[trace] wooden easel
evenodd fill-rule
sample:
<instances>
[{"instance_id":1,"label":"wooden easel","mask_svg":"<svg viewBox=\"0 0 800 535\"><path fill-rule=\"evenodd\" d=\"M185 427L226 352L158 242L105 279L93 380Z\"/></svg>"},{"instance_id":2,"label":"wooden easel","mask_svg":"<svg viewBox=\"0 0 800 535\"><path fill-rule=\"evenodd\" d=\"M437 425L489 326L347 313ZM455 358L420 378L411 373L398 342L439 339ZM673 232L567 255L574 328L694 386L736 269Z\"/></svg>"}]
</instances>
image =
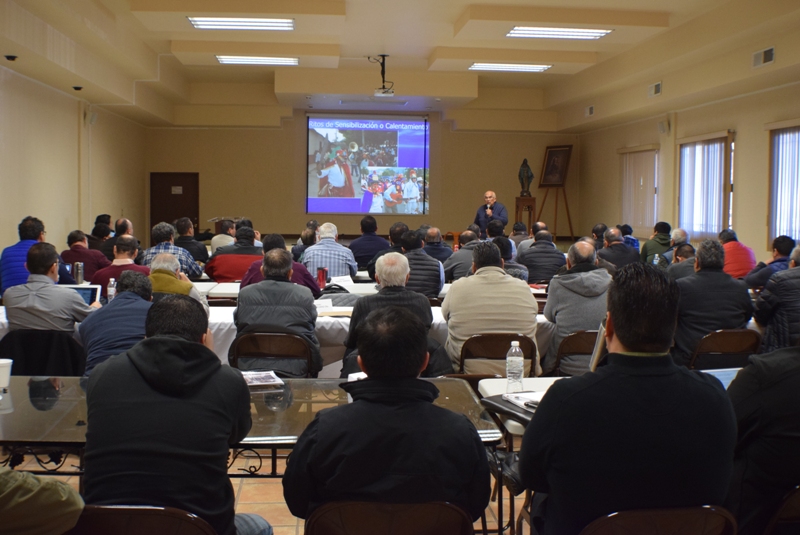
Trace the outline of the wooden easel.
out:
<instances>
[{"instance_id":1,"label":"wooden easel","mask_svg":"<svg viewBox=\"0 0 800 535\"><path fill-rule=\"evenodd\" d=\"M547 201L550 188L556 190L554 217L553 234L554 241L557 236L558 206L559 191L565 189L563 187L547 188L546 189L545 195L541 205L539 213L537 217L537 221L541 221L541 216ZM565 206L571 238L573 240L577 239L574 234L568 205L567 197L565 191L564 198Z\"/></svg>"}]
</instances>

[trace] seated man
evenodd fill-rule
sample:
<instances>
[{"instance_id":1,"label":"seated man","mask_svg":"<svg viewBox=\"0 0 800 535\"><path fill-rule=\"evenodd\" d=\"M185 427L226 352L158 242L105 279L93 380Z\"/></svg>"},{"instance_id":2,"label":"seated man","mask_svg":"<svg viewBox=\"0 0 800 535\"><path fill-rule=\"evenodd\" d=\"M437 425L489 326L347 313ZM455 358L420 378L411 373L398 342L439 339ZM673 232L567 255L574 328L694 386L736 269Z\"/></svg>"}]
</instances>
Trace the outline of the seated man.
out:
<instances>
[{"instance_id":1,"label":"seated man","mask_svg":"<svg viewBox=\"0 0 800 535\"><path fill-rule=\"evenodd\" d=\"M424 242L418 231L408 230L401 239L404 254L408 260L410 271L409 279L406 285L409 290L419 293L428 297L437 298L440 294L444 284L444 271L441 262L427 255L423 250Z\"/></svg>"},{"instance_id":2,"label":"seated man","mask_svg":"<svg viewBox=\"0 0 800 535\"><path fill-rule=\"evenodd\" d=\"M686 243L679 246L674 250L673 261L667 268L667 274L674 280L676 280L693 275L695 272L695 248L690 244Z\"/></svg>"},{"instance_id":3,"label":"seated man","mask_svg":"<svg viewBox=\"0 0 800 535\"><path fill-rule=\"evenodd\" d=\"M671 236L670 238L671 226L667 222L658 222L654 227L654 232L650 239L645 242L641 247L640 252L640 260L644 263L652 264L657 253L661 257L670 247Z\"/></svg>"},{"instance_id":4,"label":"seated man","mask_svg":"<svg viewBox=\"0 0 800 535\"><path fill-rule=\"evenodd\" d=\"M623 237L619 229L613 228L605 231L603 238L604 247L597 251L597 256L613 264L618 268L628 264L640 261L638 251L624 243Z\"/></svg>"},{"instance_id":5,"label":"seated man","mask_svg":"<svg viewBox=\"0 0 800 535\"><path fill-rule=\"evenodd\" d=\"M176 220L176 229L179 235L174 242L175 246L185 249L189 252L196 262L203 263L207 262L209 257L208 251L205 244L195 239L195 234L194 225L189 217L184 217Z\"/></svg>"},{"instance_id":6,"label":"seated man","mask_svg":"<svg viewBox=\"0 0 800 535\"><path fill-rule=\"evenodd\" d=\"M475 247L481 242L475 232L468 230L460 233L458 240L459 244L459 249L452 254L443 264L446 281L454 281L471 274L472 262L472 253Z\"/></svg>"},{"instance_id":7,"label":"seated man","mask_svg":"<svg viewBox=\"0 0 800 535\"><path fill-rule=\"evenodd\" d=\"M535 242L527 249L521 252L517 256L518 263L525 265L528 269L529 274L528 283L534 283L541 281L548 281L555 275L559 268L566 264L565 255L554 246L552 234L548 231L539 231L535 236Z\"/></svg>"},{"instance_id":8,"label":"seated man","mask_svg":"<svg viewBox=\"0 0 800 535\"><path fill-rule=\"evenodd\" d=\"M295 262L300 262L305 250L306 249L314 244L316 240L316 231L308 228L302 231L299 243L290 248Z\"/></svg>"},{"instance_id":9,"label":"seated man","mask_svg":"<svg viewBox=\"0 0 800 535\"><path fill-rule=\"evenodd\" d=\"M487 226L486 231L488 240L493 241L499 237L505 237L505 225L500 221L495 220L490 222ZM512 252L513 256L516 257L517 251L515 242L511 242Z\"/></svg>"},{"instance_id":10,"label":"seated man","mask_svg":"<svg viewBox=\"0 0 800 535\"><path fill-rule=\"evenodd\" d=\"M79 294L71 288L64 288L56 285L58 278L58 255L54 247L47 243L36 243L28 249L26 265L30 274L27 279L27 283L13 286L6 291L3 298L10 330L25 329L59 331L72 333L76 322L80 322L101 306L97 301L88 306Z\"/></svg>"},{"instance_id":11,"label":"seated man","mask_svg":"<svg viewBox=\"0 0 800 535\"><path fill-rule=\"evenodd\" d=\"M512 233L509 237L515 244L518 249L521 242L530 238L525 224L521 222L514 222L512 229Z\"/></svg>"},{"instance_id":12,"label":"seated man","mask_svg":"<svg viewBox=\"0 0 800 535\"><path fill-rule=\"evenodd\" d=\"M146 505L176 507L197 515L209 523L219 535L270 535L271 527L261 517L234 515L234 492L226 469L230 449L246 437L251 427L250 392L240 372L229 366L223 366L214 351L206 313L196 301L176 294L154 303L147 315L145 326L146 338L129 350L97 366L89 379L86 394L88 412L85 456L84 497L88 505Z\"/></svg>"},{"instance_id":13,"label":"seated man","mask_svg":"<svg viewBox=\"0 0 800 535\"><path fill-rule=\"evenodd\" d=\"M199 278L203 272L203 268L198 264L187 250L174 245L175 228L169 223L162 222L155 225L151 230L151 239L156 245L144 251L143 255L142 264L149 267L152 261L157 255L167 253L172 255L179 261L181 270L188 277Z\"/></svg>"},{"instance_id":14,"label":"seated man","mask_svg":"<svg viewBox=\"0 0 800 535\"><path fill-rule=\"evenodd\" d=\"M230 282L241 281L256 257L259 259L263 256L262 245L255 246L255 231L249 227L240 227L236 232L236 242L230 245L218 248L205 267L206 274L216 282Z\"/></svg>"},{"instance_id":15,"label":"seated man","mask_svg":"<svg viewBox=\"0 0 800 535\"><path fill-rule=\"evenodd\" d=\"M117 238L116 243L113 248L114 259L111 266L105 268L97 271L91 279L92 284L101 285L102 296L107 298L107 286L112 277L118 282L123 271L132 270L143 274L146 276L150 275L150 268L138 265L134 263L138 253L138 240L132 236L121 236Z\"/></svg>"},{"instance_id":16,"label":"seated man","mask_svg":"<svg viewBox=\"0 0 800 535\"><path fill-rule=\"evenodd\" d=\"M673 254L676 248L682 245L690 242L690 236L686 230L679 228L674 228L670 234L670 247L662 256L667 265L671 264L673 261Z\"/></svg>"},{"instance_id":17,"label":"seated man","mask_svg":"<svg viewBox=\"0 0 800 535\"><path fill-rule=\"evenodd\" d=\"M87 235L88 245L89 249L100 251L103 244L108 238L109 240L112 231L110 225L103 223L96 223L90 234Z\"/></svg>"},{"instance_id":18,"label":"seated man","mask_svg":"<svg viewBox=\"0 0 800 535\"><path fill-rule=\"evenodd\" d=\"M619 224L615 227L620 230L622 234L623 238L625 244L630 246L634 248L638 252L640 251L640 247L639 240L633 236L633 230L631 226L627 224Z\"/></svg>"},{"instance_id":19,"label":"seated man","mask_svg":"<svg viewBox=\"0 0 800 535\"><path fill-rule=\"evenodd\" d=\"M548 288L548 295L544 311L545 318L556 325L555 332L542 363L544 374L554 370L556 357L560 344L569 334L582 330L597 330L605 317L607 307L606 300L608 287L611 281L611 275L596 265L596 254L593 245L582 240L570 246L567 258L567 271L562 275L554 276ZM562 361L560 366L562 373L569 375L579 375L588 371L588 357L573 356Z\"/></svg>"},{"instance_id":20,"label":"seated man","mask_svg":"<svg viewBox=\"0 0 800 535\"><path fill-rule=\"evenodd\" d=\"M794 240L787 236L779 236L773 240L772 259L766 263L760 262L745 276L744 281L751 288L757 289L765 287L767 282L774 273L788 269L789 259L792 250L796 245Z\"/></svg>"},{"instance_id":21,"label":"seated man","mask_svg":"<svg viewBox=\"0 0 800 535\"><path fill-rule=\"evenodd\" d=\"M389 253L380 257L376 264L376 279L381 288L378 294L361 297L356 303L351 314L348 336L345 342L346 352L340 377L345 378L351 373L355 373L360 371L357 361L358 327L372 311L390 306L401 306L409 310L422 320L429 331L433 319L430 302L424 295L406 289L410 271L407 258L399 253ZM440 358L438 362L433 358L422 374L427 377L434 377L452 372L452 366L447 358ZM432 355L441 345L429 336L428 343L428 351Z\"/></svg>"},{"instance_id":22,"label":"seated man","mask_svg":"<svg viewBox=\"0 0 800 535\"><path fill-rule=\"evenodd\" d=\"M409 230L408 226L401 222L396 222L390 227L389 236L391 245L389 249L382 250L373 257L369 262L367 266L368 273L371 280L375 281L375 272L377 259L384 254L391 252L396 252L402 254L402 249L401 240L404 233Z\"/></svg>"},{"instance_id":23,"label":"seated man","mask_svg":"<svg viewBox=\"0 0 800 535\"><path fill-rule=\"evenodd\" d=\"M503 236L499 236L491 240L499 247L504 264L504 271L513 277L521 280L527 283L528 279L528 272L527 267L514 261L513 262L514 255L511 240Z\"/></svg>"},{"instance_id":24,"label":"seated man","mask_svg":"<svg viewBox=\"0 0 800 535\"><path fill-rule=\"evenodd\" d=\"M577 535L587 524L604 515L625 510L698 506L722 503L730 480L736 433L734 413L723 388L715 377L676 366L669 356L677 314L679 294L677 284L655 267L637 263L624 266L617 272L609 288L606 333L608 364L595 372L555 382L545 394L526 429L521 446L519 467L524 485L534 491L533 516L539 535Z\"/></svg>"},{"instance_id":25,"label":"seated man","mask_svg":"<svg viewBox=\"0 0 800 535\"><path fill-rule=\"evenodd\" d=\"M51 477L42 477L1 466L0 471L0 509L2 513L2 525L0 529L3 533L22 535L58 535L69 531L78 521L83 511L84 503L79 493L70 485Z\"/></svg>"},{"instance_id":26,"label":"seated man","mask_svg":"<svg viewBox=\"0 0 800 535\"><path fill-rule=\"evenodd\" d=\"M517 251L517 262L519 255L522 251L531 247L535 241L535 236L539 231L544 230L549 230L547 225L543 222L535 222L531 227L530 231L529 238L523 240L518 244Z\"/></svg>"},{"instance_id":27,"label":"seated man","mask_svg":"<svg viewBox=\"0 0 800 535\"><path fill-rule=\"evenodd\" d=\"M235 237L236 227L235 222L229 219L220 221L220 233L214 236L211 241L211 254L213 255L218 248L233 244L235 241Z\"/></svg>"},{"instance_id":28,"label":"seated man","mask_svg":"<svg viewBox=\"0 0 800 535\"><path fill-rule=\"evenodd\" d=\"M677 280L680 295L677 327L675 333L675 344L672 350L673 357L678 364L688 366L692 355L697 345L704 336L719 329L739 329L746 328L754 310L747 287L743 282L731 277L723 271L724 261L724 250L722 245L714 240L704 240L697 249L695 263L696 274Z\"/></svg>"},{"instance_id":29,"label":"seated man","mask_svg":"<svg viewBox=\"0 0 800 535\"><path fill-rule=\"evenodd\" d=\"M726 259L725 264L724 271L735 278L744 278L756 265L756 260L752 249L738 241L737 235L733 229L725 229L719 233L718 238L723 245Z\"/></svg>"},{"instance_id":30,"label":"seated man","mask_svg":"<svg viewBox=\"0 0 800 535\"><path fill-rule=\"evenodd\" d=\"M335 501L367 501L397 503L449 502L464 509L472 519L478 519L489 502L490 484L486 451L473 425L466 417L433 405L439 391L432 383L418 380L419 373L427 367L426 339L427 325L409 309L393 306L373 311L360 325L358 331L359 365L368 376L366 380L341 384L342 388L352 396L354 403L319 412L300 437L289 458L283 480L285 501L293 515L307 519L320 505Z\"/></svg>"},{"instance_id":31,"label":"seated man","mask_svg":"<svg viewBox=\"0 0 800 535\"><path fill-rule=\"evenodd\" d=\"M153 298L155 302L169 294L185 295L194 299L200 303L208 313L208 306L205 298L201 296L195 287L181 270L180 264L176 257L169 253L161 253L152 259L151 264L151 272L149 276L152 286Z\"/></svg>"},{"instance_id":32,"label":"seated man","mask_svg":"<svg viewBox=\"0 0 800 535\"><path fill-rule=\"evenodd\" d=\"M800 353L799 347L789 347L766 354L752 355L747 366L740 371L729 387L727 393L733 405L738 427L738 439L734 458L733 473L727 498L723 504L737 519L739 535L761 535L784 498L800 481L800 465L797 454L800 447ZM778 530L774 533L791 533L797 526L787 525L788 531Z\"/></svg>"},{"instance_id":33,"label":"seated man","mask_svg":"<svg viewBox=\"0 0 800 535\"><path fill-rule=\"evenodd\" d=\"M248 286L240 291L238 298L238 304L233 316L237 331L237 337L249 332L276 333L291 333L302 337L310 346L312 353L312 367L311 372L314 377L322 368L322 359L315 331L317 312L311 292L308 288L291 282L293 261L290 253L283 247L269 250L263 257L262 273L264 277L263 281ZM307 373L306 363L296 359L288 360L276 360L271 368L285 376L302 377ZM258 363L247 362L250 359L240 359L239 367L243 369L254 369Z\"/></svg>"},{"instance_id":34,"label":"seated man","mask_svg":"<svg viewBox=\"0 0 800 535\"><path fill-rule=\"evenodd\" d=\"M85 375L89 376L94 367L113 356L125 352L145 338L145 319L151 306L152 294L152 284L147 276L132 270L122 272L116 287L117 293L115 298L105 306L85 319L79 327L80 337L87 354Z\"/></svg>"},{"instance_id":35,"label":"seated man","mask_svg":"<svg viewBox=\"0 0 800 535\"><path fill-rule=\"evenodd\" d=\"M321 292L316 280L308 271L303 264L293 261L291 281L296 284L306 287L310 289L315 299L321 297ZM240 290L249 285L263 281L264 277L261 270L263 259L262 255L252 263L242 278L240 286ZM264 254L275 248L286 249L285 241L282 235L278 234L269 234L262 237L263 247L262 245L263 253Z\"/></svg>"},{"instance_id":36,"label":"seated man","mask_svg":"<svg viewBox=\"0 0 800 535\"><path fill-rule=\"evenodd\" d=\"M441 232L437 227L431 227L427 229L425 236L425 243L424 250L427 254L443 263L453 254L453 251L443 242Z\"/></svg>"},{"instance_id":37,"label":"seated man","mask_svg":"<svg viewBox=\"0 0 800 535\"><path fill-rule=\"evenodd\" d=\"M491 242L480 242L473 250L472 276L463 278L453 283L442 304L442 314L448 325L448 337L444 347L456 371L459 367L462 346L473 334L490 333L521 333L535 341L538 307L528 284L503 272L503 261L496 245ZM465 362L465 373L497 373L505 376L505 361L469 360ZM536 376L541 374L537 353L534 357ZM526 362L526 374L531 364Z\"/></svg>"},{"instance_id":38,"label":"seated man","mask_svg":"<svg viewBox=\"0 0 800 535\"><path fill-rule=\"evenodd\" d=\"M591 237L594 242L594 246L596 251L602 250L604 246L604 235L608 228L604 223L597 223L593 228Z\"/></svg>"},{"instance_id":39,"label":"seated man","mask_svg":"<svg viewBox=\"0 0 800 535\"><path fill-rule=\"evenodd\" d=\"M785 347L796 346L800 340L800 268L800 247L795 247L792 251L789 263L789 269L773 274L756 300L754 316L759 325L766 328L760 349L761 353L774 351Z\"/></svg>"},{"instance_id":40,"label":"seated man","mask_svg":"<svg viewBox=\"0 0 800 535\"><path fill-rule=\"evenodd\" d=\"M115 236L107 239L102 243L100 250L112 263L115 258L113 249L119 239L124 236L133 237L133 225L131 221L124 218L120 218L115 223L114 229L115 231ZM137 239L136 245L138 251L138 255L135 259L135 263L138 265L142 265L143 259L143 249Z\"/></svg>"},{"instance_id":41,"label":"seated man","mask_svg":"<svg viewBox=\"0 0 800 535\"><path fill-rule=\"evenodd\" d=\"M318 268L328 268L328 277L348 276L352 277L356 275L358 267L351 250L338 243L338 231L334 223L323 223L319 228L319 242L305 250L303 258L303 263L312 275L316 277Z\"/></svg>"},{"instance_id":42,"label":"seated man","mask_svg":"<svg viewBox=\"0 0 800 535\"><path fill-rule=\"evenodd\" d=\"M28 216L18 225L19 242L4 249L0 258L0 296L11 286L23 284L28 280L29 272L25 265L27 252L35 243L41 243L45 241L46 233L43 222L34 217ZM57 257L58 265L58 277L57 282L61 284L76 284L60 257Z\"/></svg>"},{"instance_id":43,"label":"seated man","mask_svg":"<svg viewBox=\"0 0 800 535\"><path fill-rule=\"evenodd\" d=\"M362 218L360 224L362 236L354 240L350 243L349 248L353 253L359 269L366 269L369 262L377 253L390 248L390 243L385 239L377 235L378 226L374 216L368 215Z\"/></svg>"},{"instance_id":44,"label":"seated man","mask_svg":"<svg viewBox=\"0 0 800 535\"><path fill-rule=\"evenodd\" d=\"M70 232L67 241L69 249L62 251L61 256L65 263L69 265L73 265L77 262L83 263L84 267L84 280L91 281L95 273L99 270L110 266L111 263L100 251L89 249L87 236L80 230Z\"/></svg>"}]
</instances>

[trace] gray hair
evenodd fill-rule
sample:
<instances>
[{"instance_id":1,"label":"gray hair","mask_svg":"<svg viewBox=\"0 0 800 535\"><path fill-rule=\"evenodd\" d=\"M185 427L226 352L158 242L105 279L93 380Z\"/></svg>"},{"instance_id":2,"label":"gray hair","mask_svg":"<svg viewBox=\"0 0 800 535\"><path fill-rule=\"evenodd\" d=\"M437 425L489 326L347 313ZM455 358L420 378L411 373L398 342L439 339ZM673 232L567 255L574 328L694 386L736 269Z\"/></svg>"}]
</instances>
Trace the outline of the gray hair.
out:
<instances>
[{"instance_id":1,"label":"gray hair","mask_svg":"<svg viewBox=\"0 0 800 535\"><path fill-rule=\"evenodd\" d=\"M153 241L157 244L169 241L173 238L176 232L175 228L170 224L165 222L161 222L152 227L151 232L151 237Z\"/></svg>"},{"instance_id":2,"label":"gray hair","mask_svg":"<svg viewBox=\"0 0 800 535\"><path fill-rule=\"evenodd\" d=\"M150 301L152 296L152 284L149 278L142 273L132 270L125 270L120 274L117 286L117 292L120 293L127 291L132 292L146 301Z\"/></svg>"},{"instance_id":3,"label":"gray hair","mask_svg":"<svg viewBox=\"0 0 800 535\"><path fill-rule=\"evenodd\" d=\"M696 251L696 260L698 269L722 269L724 266L724 249L721 243L715 240L705 239L698 247Z\"/></svg>"},{"instance_id":4,"label":"gray hair","mask_svg":"<svg viewBox=\"0 0 800 535\"><path fill-rule=\"evenodd\" d=\"M622 233L619 229L615 228L611 228L606 230L603 236L603 239L610 244L620 242L624 242L623 238Z\"/></svg>"},{"instance_id":5,"label":"gray hair","mask_svg":"<svg viewBox=\"0 0 800 535\"><path fill-rule=\"evenodd\" d=\"M442 239L441 233L439 229L435 227L430 227L427 231L425 239L426 243L441 243Z\"/></svg>"},{"instance_id":6,"label":"gray hair","mask_svg":"<svg viewBox=\"0 0 800 535\"><path fill-rule=\"evenodd\" d=\"M800 246L796 246L792 251L790 256L790 260L794 261L796 266L796 267L800 266Z\"/></svg>"},{"instance_id":7,"label":"gray hair","mask_svg":"<svg viewBox=\"0 0 800 535\"><path fill-rule=\"evenodd\" d=\"M292 268L293 264L292 254L285 249L277 248L268 251L264 256L262 264L262 274L266 277L287 277Z\"/></svg>"},{"instance_id":8,"label":"gray hair","mask_svg":"<svg viewBox=\"0 0 800 535\"><path fill-rule=\"evenodd\" d=\"M594 246L586 241L581 240L570 246L568 253L568 258L570 265L585 264L594 264L596 261L596 252Z\"/></svg>"},{"instance_id":9,"label":"gray hair","mask_svg":"<svg viewBox=\"0 0 800 535\"><path fill-rule=\"evenodd\" d=\"M674 228L671 233L671 238L676 246L677 245L689 242L689 236L687 232L683 229L679 228Z\"/></svg>"},{"instance_id":10,"label":"gray hair","mask_svg":"<svg viewBox=\"0 0 800 535\"><path fill-rule=\"evenodd\" d=\"M398 287L405 286L407 277L410 271L407 258L402 254L395 252L391 252L380 256L376 262L376 268L375 272L380 282L381 288L390 287Z\"/></svg>"},{"instance_id":11,"label":"gray hair","mask_svg":"<svg viewBox=\"0 0 800 535\"><path fill-rule=\"evenodd\" d=\"M319 239L328 238L334 238L338 236L338 229L333 223L327 222L322 224L319 228Z\"/></svg>"},{"instance_id":12,"label":"gray hair","mask_svg":"<svg viewBox=\"0 0 800 535\"><path fill-rule=\"evenodd\" d=\"M159 269L169 271L174 273L180 270L181 266L177 258L172 253L159 253L151 262L150 267L151 271Z\"/></svg>"}]
</instances>

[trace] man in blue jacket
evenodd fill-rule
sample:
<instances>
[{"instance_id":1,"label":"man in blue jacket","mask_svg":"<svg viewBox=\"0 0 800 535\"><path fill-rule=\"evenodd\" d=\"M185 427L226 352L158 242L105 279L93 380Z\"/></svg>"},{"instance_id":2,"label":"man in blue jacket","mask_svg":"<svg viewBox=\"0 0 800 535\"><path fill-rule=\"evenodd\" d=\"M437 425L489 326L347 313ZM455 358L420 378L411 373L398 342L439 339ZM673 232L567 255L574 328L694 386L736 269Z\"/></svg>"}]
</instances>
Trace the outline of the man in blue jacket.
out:
<instances>
[{"instance_id":1,"label":"man in blue jacket","mask_svg":"<svg viewBox=\"0 0 800 535\"><path fill-rule=\"evenodd\" d=\"M486 239L486 228L490 221L498 220L502 222L504 226L508 224L508 213L506 207L502 204L497 202L495 192L491 191L487 191L484 196L484 205L478 208L474 221L474 224L480 227L480 239Z\"/></svg>"},{"instance_id":2,"label":"man in blue jacket","mask_svg":"<svg viewBox=\"0 0 800 535\"><path fill-rule=\"evenodd\" d=\"M46 232L42 221L32 216L28 216L22 220L18 227L20 241L15 244L4 249L0 261L0 296L9 287L26 283L29 273L25 265L28 250L36 243L45 241ZM61 258L59 256L58 283L65 284L75 284L75 280L71 276Z\"/></svg>"}]
</instances>

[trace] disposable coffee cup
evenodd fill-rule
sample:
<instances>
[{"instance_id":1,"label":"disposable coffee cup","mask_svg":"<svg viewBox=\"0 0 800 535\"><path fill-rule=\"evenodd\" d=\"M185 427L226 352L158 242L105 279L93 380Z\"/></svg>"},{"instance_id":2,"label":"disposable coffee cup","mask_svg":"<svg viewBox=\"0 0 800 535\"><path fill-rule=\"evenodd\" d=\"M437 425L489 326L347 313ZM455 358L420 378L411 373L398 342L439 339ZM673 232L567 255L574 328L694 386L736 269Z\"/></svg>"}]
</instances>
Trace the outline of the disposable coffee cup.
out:
<instances>
[{"instance_id":1,"label":"disposable coffee cup","mask_svg":"<svg viewBox=\"0 0 800 535\"><path fill-rule=\"evenodd\" d=\"M14 360L8 359L0 359L0 390L7 389L9 385L10 381L11 367Z\"/></svg>"},{"instance_id":2,"label":"disposable coffee cup","mask_svg":"<svg viewBox=\"0 0 800 535\"><path fill-rule=\"evenodd\" d=\"M1 394L0 395L0 415L4 414L8 414L14 411L13 403L11 395L11 392L6 392Z\"/></svg>"}]
</instances>

